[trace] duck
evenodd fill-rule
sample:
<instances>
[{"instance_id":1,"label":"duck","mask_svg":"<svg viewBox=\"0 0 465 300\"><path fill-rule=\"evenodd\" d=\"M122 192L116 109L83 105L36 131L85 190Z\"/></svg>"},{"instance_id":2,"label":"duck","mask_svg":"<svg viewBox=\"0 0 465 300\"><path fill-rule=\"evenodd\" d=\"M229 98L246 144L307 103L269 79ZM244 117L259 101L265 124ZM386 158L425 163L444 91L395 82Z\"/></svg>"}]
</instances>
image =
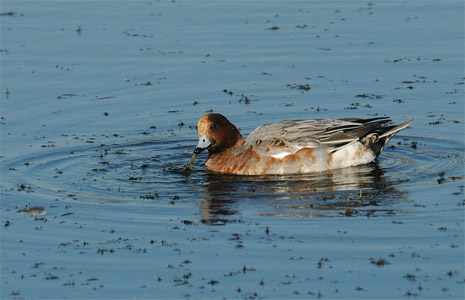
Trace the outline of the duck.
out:
<instances>
[{"instance_id":1,"label":"duck","mask_svg":"<svg viewBox=\"0 0 465 300\"><path fill-rule=\"evenodd\" d=\"M394 135L411 124L414 119L395 125L390 125L391 121L389 117L328 119L300 120L287 120L277 123L263 125L253 130L245 139L237 127L221 114L215 113L208 113L200 118L197 125L199 140L190 162L191 167L197 156L205 150L209 152L204 166L208 171L216 173L240 175L274 175L301 174L327 171L371 163L380 155L386 145Z\"/></svg>"}]
</instances>

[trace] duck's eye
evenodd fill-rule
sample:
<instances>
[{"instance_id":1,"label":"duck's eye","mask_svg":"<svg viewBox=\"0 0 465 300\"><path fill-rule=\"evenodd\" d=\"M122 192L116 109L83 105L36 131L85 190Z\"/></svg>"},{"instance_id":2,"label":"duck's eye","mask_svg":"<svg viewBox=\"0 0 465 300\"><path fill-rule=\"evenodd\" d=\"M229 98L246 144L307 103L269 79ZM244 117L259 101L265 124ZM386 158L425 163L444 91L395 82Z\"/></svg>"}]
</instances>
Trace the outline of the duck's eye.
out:
<instances>
[{"instance_id":1,"label":"duck's eye","mask_svg":"<svg viewBox=\"0 0 465 300\"><path fill-rule=\"evenodd\" d=\"M210 127L212 128L210 129L214 129L218 127L219 125L216 123L212 123Z\"/></svg>"}]
</instances>

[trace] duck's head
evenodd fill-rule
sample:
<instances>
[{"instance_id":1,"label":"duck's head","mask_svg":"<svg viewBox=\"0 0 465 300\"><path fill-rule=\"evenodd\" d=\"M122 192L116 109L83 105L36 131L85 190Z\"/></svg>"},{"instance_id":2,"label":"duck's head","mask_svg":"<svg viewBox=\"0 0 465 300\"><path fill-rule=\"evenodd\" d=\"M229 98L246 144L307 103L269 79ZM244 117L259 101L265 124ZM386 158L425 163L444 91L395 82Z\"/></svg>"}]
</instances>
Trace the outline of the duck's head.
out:
<instances>
[{"instance_id":1,"label":"duck's head","mask_svg":"<svg viewBox=\"0 0 465 300\"><path fill-rule=\"evenodd\" d=\"M194 153L198 154L207 149L208 149L210 153L217 153L236 146L238 142L242 142L243 138L239 131L227 118L220 114L215 114L211 113L203 116L198 122L198 129L199 141Z\"/></svg>"}]
</instances>

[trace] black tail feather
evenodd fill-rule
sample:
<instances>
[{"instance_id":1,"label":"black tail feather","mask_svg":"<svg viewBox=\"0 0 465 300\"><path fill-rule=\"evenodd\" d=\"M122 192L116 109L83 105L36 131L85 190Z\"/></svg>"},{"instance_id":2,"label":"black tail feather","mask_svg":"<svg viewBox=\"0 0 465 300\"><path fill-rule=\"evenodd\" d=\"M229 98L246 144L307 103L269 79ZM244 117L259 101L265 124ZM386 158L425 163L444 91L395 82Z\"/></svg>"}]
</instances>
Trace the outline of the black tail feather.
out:
<instances>
[{"instance_id":1,"label":"black tail feather","mask_svg":"<svg viewBox=\"0 0 465 300\"><path fill-rule=\"evenodd\" d=\"M381 135L387 132L395 126L382 126L382 125L392 121L388 118L375 118L373 119L354 119L356 120L360 120L356 122L359 123L363 124L363 126L346 131L345 133L355 136L359 137L361 139L367 135L370 134L375 133L379 135ZM378 120L381 119L383 120Z\"/></svg>"},{"instance_id":2,"label":"black tail feather","mask_svg":"<svg viewBox=\"0 0 465 300\"><path fill-rule=\"evenodd\" d=\"M381 118L363 119L343 119L345 120L358 123L363 125L357 128L350 129L345 131L344 133L358 137L361 142L368 145L373 152L377 157L382 151L384 147L394 135L403 129L410 125L413 120L410 120L397 125L382 126L392 121L386 117L379 117Z\"/></svg>"}]
</instances>

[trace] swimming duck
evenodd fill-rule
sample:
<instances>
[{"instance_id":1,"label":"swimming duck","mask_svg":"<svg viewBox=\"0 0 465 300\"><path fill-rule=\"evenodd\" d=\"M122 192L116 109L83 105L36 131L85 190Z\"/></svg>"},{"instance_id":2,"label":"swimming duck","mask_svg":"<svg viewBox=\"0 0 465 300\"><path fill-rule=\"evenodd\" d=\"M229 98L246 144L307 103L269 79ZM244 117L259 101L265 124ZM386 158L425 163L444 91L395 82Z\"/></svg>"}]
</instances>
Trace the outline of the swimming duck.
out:
<instances>
[{"instance_id":1,"label":"swimming duck","mask_svg":"<svg viewBox=\"0 0 465 300\"><path fill-rule=\"evenodd\" d=\"M324 171L370 163L378 157L385 146L394 135L411 124L412 120L396 125L387 125L391 120L387 117L381 117L366 119L348 118L333 120L327 119L305 120L289 120L261 126L252 131L246 139L242 136L237 127L221 114L211 113L203 116L198 123L198 129L199 141L191 160L191 165L197 155L205 150L209 152L205 165L206 169L215 172L227 174L250 175L279 174L299 174Z\"/></svg>"}]
</instances>

